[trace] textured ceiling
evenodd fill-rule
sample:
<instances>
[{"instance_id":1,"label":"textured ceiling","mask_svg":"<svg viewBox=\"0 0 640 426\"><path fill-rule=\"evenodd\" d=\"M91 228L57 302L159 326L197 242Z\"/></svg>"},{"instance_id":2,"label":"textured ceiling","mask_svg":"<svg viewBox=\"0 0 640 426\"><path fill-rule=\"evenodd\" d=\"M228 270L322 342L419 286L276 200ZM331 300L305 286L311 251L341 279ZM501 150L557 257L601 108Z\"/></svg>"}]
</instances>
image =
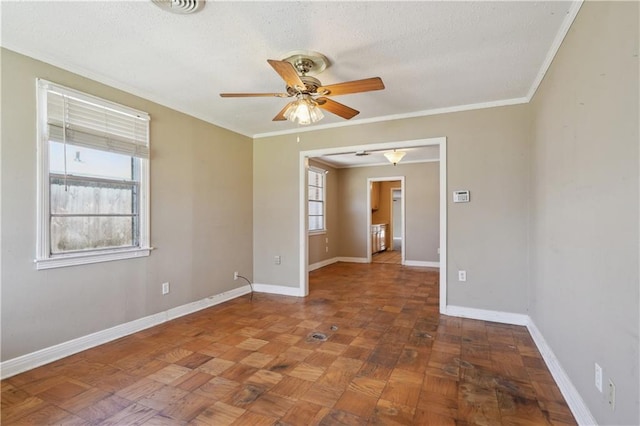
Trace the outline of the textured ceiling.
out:
<instances>
[{"instance_id":1,"label":"textured ceiling","mask_svg":"<svg viewBox=\"0 0 640 426\"><path fill-rule=\"evenodd\" d=\"M1 42L2 46L108 84L248 136L259 136L296 131L297 124L270 121L289 100L277 98L219 98L219 92L281 92L285 84L267 63L266 59L283 59L290 50L308 50L322 52L332 64L318 77L324 85L378 76L384 80L386 90L334 97L338 101L362 112L349 122L363 122L496 105L525 102L532 96L581 2L457 2L208 2L201 12L190 15L178 15L165 12L149 1L13 2L2 1ZM328 113L315 128L339 125L345 121Z\"/></svg>"}]
</instances>

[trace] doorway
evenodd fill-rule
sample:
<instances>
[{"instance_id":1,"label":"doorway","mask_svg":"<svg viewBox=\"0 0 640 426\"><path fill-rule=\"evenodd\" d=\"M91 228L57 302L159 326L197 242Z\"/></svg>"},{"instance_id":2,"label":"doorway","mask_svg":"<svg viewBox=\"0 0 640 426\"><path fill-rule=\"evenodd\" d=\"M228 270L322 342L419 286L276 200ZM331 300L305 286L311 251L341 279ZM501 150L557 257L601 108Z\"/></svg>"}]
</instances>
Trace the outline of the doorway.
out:
<instances>
[{"instance_id":1,"label":"doorway","mask_svg":"<svg viewBox=\"0 0 640 426\"><path fill-rule=\"evenodd\" d=\"M400 189L394 188L390 188L391 196L390 195L391 202L391 231L390 235L391 241L391 251L398 251L402 252L402 246L404 239L404 234L402 224L402 203L403 191L401 187Z\"/></svg>"},{"instance_id":2,"label":"doorway","mask_svg":"<svg viewBox=\"0 0 640 426\"><path fill-rule=\"evenodd\" d=\"M439 215L440 219L439 234L440 259L439 280L440 293L439 301L440 312L445 313L447 304L447 180L446 137L436 137L427 139L338 147L304 151L300 151L299 164L299 246L300 250L299 257L299 294L305 296L309 294L308 242L307 197L307 170L309 158L338 154L357 153L363 151L405 149L415 147L439 146ZM370 215L367 215L366 222L370 223ZM367 235L370 231L370 225L367 230Z\"/></svg>"},{"instance_id":3,"label":"doorway","mask_svg":"<svg viewBox=\"0 0 640 426\"><path fill-rule=\"evenodd\" d=\"M373 263L387 263L403 265L405 260L402 239L394 251L393 194L394 190L402 192L406 181L403 175L398 177L372 178L368 179L368 185L370 192L368 199L368 208L370 212L368 225L370 230L371 236L368 246L368 262ZM404 203L400 197L397 202L397 210L394 215L398 224L395 234L404 235Z\"/></svg>"}]
</instances>

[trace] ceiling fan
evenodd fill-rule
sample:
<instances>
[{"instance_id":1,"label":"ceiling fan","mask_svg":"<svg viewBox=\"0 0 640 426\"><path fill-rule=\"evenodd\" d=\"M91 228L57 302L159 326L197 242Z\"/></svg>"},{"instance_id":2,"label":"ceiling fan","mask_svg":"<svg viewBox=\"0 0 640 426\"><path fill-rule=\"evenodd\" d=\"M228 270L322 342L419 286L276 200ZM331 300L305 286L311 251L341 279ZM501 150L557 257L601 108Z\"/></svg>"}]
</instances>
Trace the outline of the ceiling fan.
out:
<instances>
[{"instance_id":1,"label":"ceiling fan","mask_svg":"<svg viewBox=\"0 0 640 426\"><path fill-rule=\"evenodd\" d=\"M320 73L330 64L325 56L316 52L302 51L304 52L293 52L283 60L266 60L286 83L286 92L280 93L221 93L220 97L272 97L289 98L293 97L297 99L287 104L273 119L273 121L281 121L288 120L303 124L309 124L324 118L321 109L350 120L360 112L327 97L334 96L380 90L385 88L381 78L376 77L323 86L318 79L312 76Z\"/></svg>"}]
</instances>

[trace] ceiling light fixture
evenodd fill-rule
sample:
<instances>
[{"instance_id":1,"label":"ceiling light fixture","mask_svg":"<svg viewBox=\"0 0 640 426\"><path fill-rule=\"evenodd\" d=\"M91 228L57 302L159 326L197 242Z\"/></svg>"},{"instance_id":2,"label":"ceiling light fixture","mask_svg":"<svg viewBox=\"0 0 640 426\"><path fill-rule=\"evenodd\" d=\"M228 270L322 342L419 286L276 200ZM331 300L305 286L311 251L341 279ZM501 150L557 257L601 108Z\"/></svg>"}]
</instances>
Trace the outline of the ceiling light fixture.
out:
<instances>
[{"instance_id":1,"label":"ceiling light fixture","mask_svg":"<svg viewBox=\"0 0 640 426\"><path fill-rule=\"evenodd\" d=\"M406 154L406 152L393 150L394 151L385 153L384 152L384 156L395 166L396 166Z\"/></svg>"},{"instance_id":2,"label":"ceiling light fixture","mask_svg":"<svg viewBox=\"0 0 640 426\"><path fill-rule=\"evenodd\" d=\"M291 103L284 113L284 117L290 121L295 122L301 125L306 125L320 121L324 116L323 112L318 108L318 104L308 95L303 94L298 96L298 100Z\"/></svg>"}]
</instances>

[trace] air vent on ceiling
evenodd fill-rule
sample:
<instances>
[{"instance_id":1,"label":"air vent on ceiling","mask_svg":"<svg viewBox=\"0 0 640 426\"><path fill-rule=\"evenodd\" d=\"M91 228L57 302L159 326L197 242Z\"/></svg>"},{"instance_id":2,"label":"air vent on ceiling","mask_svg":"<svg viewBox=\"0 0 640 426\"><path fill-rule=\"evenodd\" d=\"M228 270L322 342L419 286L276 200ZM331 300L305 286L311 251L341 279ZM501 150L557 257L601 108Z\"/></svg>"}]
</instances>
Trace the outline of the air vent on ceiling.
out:
<instances>
[{"instance_id":1,"label":"air vent on ceiling","mask_svg":"<svg viewBox=\"0 0 640 426\"><path fill-rule=\"evenodd\" d=\"M163 9L173 13L180 14L190 14L195 13L201 10L205 5L205 0L151 0L154 4Z\"/></svg>"}]
</instances>

